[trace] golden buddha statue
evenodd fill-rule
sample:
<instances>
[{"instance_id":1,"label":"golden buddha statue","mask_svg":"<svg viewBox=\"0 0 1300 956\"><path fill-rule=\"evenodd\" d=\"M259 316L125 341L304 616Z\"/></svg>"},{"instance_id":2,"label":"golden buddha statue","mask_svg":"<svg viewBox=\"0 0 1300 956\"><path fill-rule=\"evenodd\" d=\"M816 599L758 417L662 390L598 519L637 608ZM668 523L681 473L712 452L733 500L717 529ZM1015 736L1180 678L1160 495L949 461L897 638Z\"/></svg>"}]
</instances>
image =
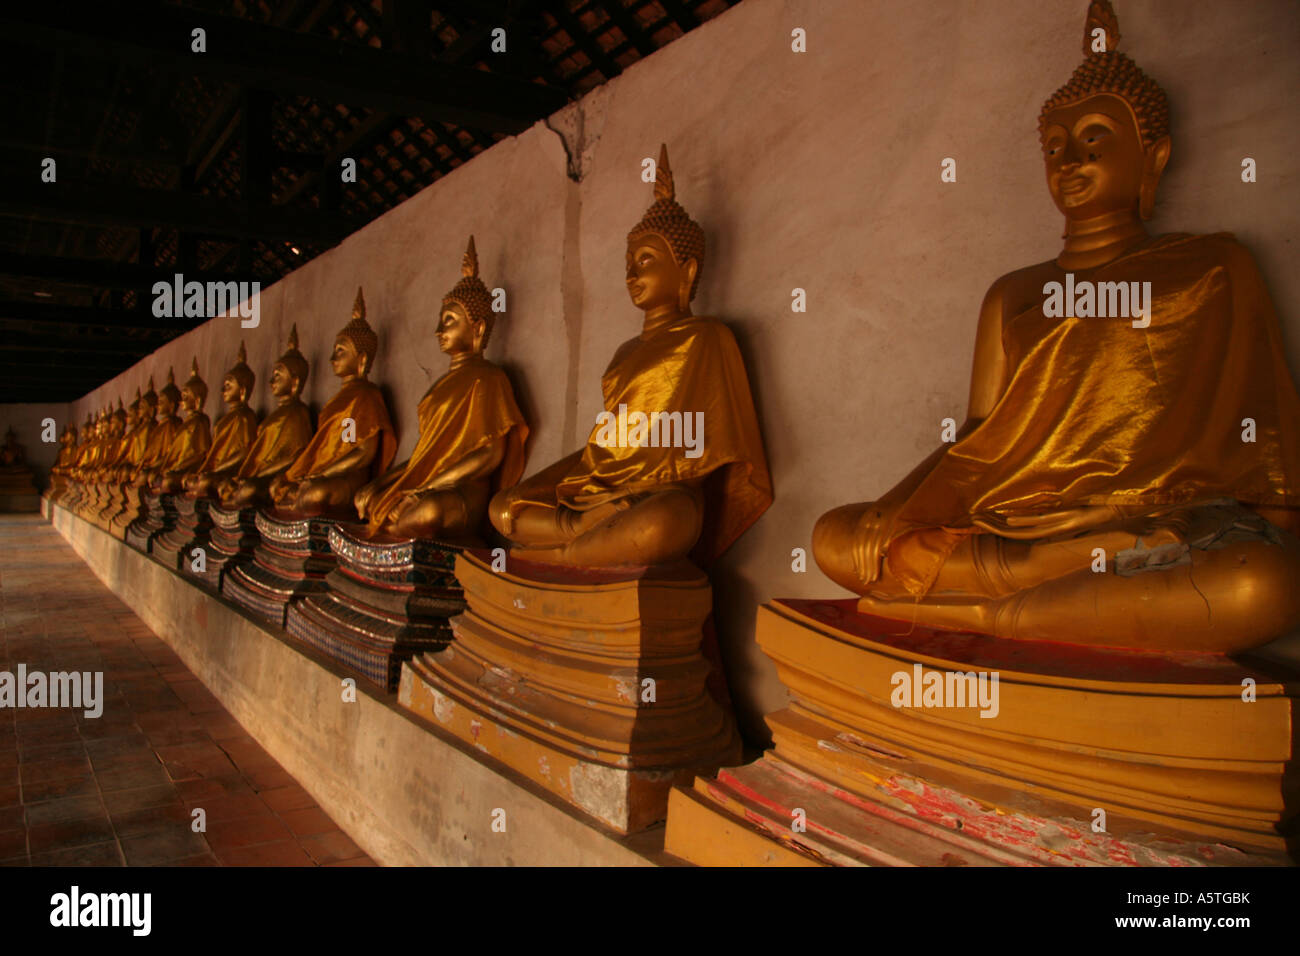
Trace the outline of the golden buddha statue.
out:
<instances>
[{"instance_id":1,"label":"golden buddha statue","mask_svg":"<svg viewBox=\"0 0 1300 956\"><path fill-rule=\"evenodd\" d=\"M1250 253L1227 234L1149 236L1145 228L1171 150L1166 99L1162 90L1116 47L1119 28L1109 2L1094 0L1085 32L1085 62L1043 106L1039 124L1049 191L1066 220L1064 248L1056 258L1012 272L994 282L984 298L977 335L967 418L955 437L878 500L836 508L817 521L813 543L816 561L831 579L860 595L859 611L917 624L976 631L1001 637L1154 650L1232 652L1265 644L1300 625L1300 443L1300 402L1287 367L1274 308ZM1146 309L1124 309L1120 291L1140 292L1148 288ZM1106 32L1106 52L1092 52L1093 29ZM1061 310L1060 290L1081 290ZM1104 295L1117 310L1098 309Z\"/></svg>"},{"instance_id":2,"label":"golden buddha statue","mask_svg":"<svg viewBox=\"0 0 1300 956\"><path fill-rule=\"evenodd\" d=\"M270 497L278 508L297 515L339 515L350 513L354 496L361 487L388 468L396 451L396 435L381 391L366 377L372 366L378 348L378 337L365 319L365 300L359 287L350 322L337 334L330 359L333 370L344 384L321 411L316 433L291 465L270 483Z\"/></svg>"},{"instance_id":3,"label":"golden buddha statue","mask_svg":"<svg viewBox=\"0 0 1300 956\"><path fill-rule=\"evenodd\" d=\"M84 449L79 455L73 474L75 487L66 502L70 510L77 510L89 491L88 485L92 480L97 466L102 456L107 435L107 411L102 409L92 418L88 417L87 421L89 438Z\"/></svg>"},{"instance_id":4,"label":"golden buddha statue","mask_svg":"<svg viewBox=\"0 0 1300 956\"><path fill-rule=\"evenodd\" d=\"M95 482L106 482L110 473L117 465L126 449L125 437L133 415L129 415L120 398L117 407L108 416L106 428L106 439L102 456L95 469Z\"/></svg>"},{"instance_id":5,"label":"golden buddha statue","mask_svg":"<svg viewBox=\"0 0 1300 956\"><path fill-rule=\"evenodd\" d=\"M133 406L134 412L134 421L129 421L125 438L125 449L110 479L116 483L128 482L143 460L150 438L156 427L155 418L157 413L158 397L151 377L146 393L141 394L138 388Z\"/></svg>"},{"instance_id":6,"label":"golden buddha statue","mask_svg":"<svg viewBox=\"0 0 1300 956\"><path fill-rule=\"evenodd\" d=\"M50 470L52 483L55 476L63 477L76 459L78 429L69 422L65 426L59 437L60 448L56 461Z\"/></svg>"},{"instance_id":7,"label":"golden buddha statue","mask_svg":"<svg viewBox=\"0 0 1300 956\"><path fill-rule=\"evenodd\" d=\"M495 528L517 545L512 553L533 562L587 567L626 567L666 563L690 556L703 565L719 555L767 509L772 499L771 482L743 362L731 331L719 320L691 314L690 305L698 287L704 256L704 233L677 202L666 149L662 146L654 190L655 201L627 238L626 281L629 297L644 314L642 332L619 347L601 379L605 408L585 447L493 498L489 513Z\"/></svg>"},{"instance_id":8,"label":"golden buddha statue","mask_svg":"<svg viewBox=\"0 0 1300 956\"><path fill-rule=\"evenodd\" d=\"M207 398L207 386L200 376L196 356L192 362L191 375L181 387L181 408L184 414L182 423L177 427L150 487L153 491L165 494L175 494L183 491L183 480L203 462L212 443L210 419L201 409Z\"/></svg>"},{"instance_id":9,"label":"golden buddha statue","mask_svg":"<svg viewBox=\"0 0 1300 956\"><path fill-rule=\"evenodd\" d=\"M60 485L55 496L56 503L65 504L75 494L79 477L79 469L86 456L92 435L93 426L91 418L88 413L80 432L73 426L69 425L69 428L77 439L76 444L72 446L67 463L60 473Z\"/></svg>"},{"instance_id":10,"label":"golden buddha statue","mask_svg":"<svg viewBox=\"0 0 1300 956\"><path fill-rule=\"evenodd\" d=\"M185 477L182 484L186 493L193 497L211 497L221 482L232 476L242 463L257 431L258 425L257 416L246 404L255 383L255 375L246 363L246 351L241 341L235 365L224 376L222 386L222 398L226 405L226 413L217 421L208 452L196 470Z\"/></svg>"},{"instance_id":11,"label":"golden buddha statue","mask_svg":"<svg viewBox=\"0 0 1300 956\"><path fill-rule=\"evenodd\" d=\"M310 411L299 397L309 372L308 363L299 350L296 324L291 327L286 350L273 367L270 386L278 405L259 426L255 437L234 474L221 483L218 492L224 508L239 509L270 503L269 488L272 481L289 467L313 436Z\"/></svg>"},{"instance_id":12,"label":"golden buddha statue","mask_svg":"<svg viewBox=\"0 0 1300 956\"><path fill-rule=\"evenodd\" d=\"M436 538L449 541L476 536L482 528L491 494L518 481L522 474L527 429L506 373L483 357L493 326L491 295L479 276L473 236L463 257L462 278L444 298L436 332L441 350L450 357L450 370L432 385L419 404L420 437L410 458L359 490L353 500L359 516L368 522L368 535L384 534L405 538Z\"/></svg>"},{"instance_id":13,"label":"golden buddha statue","mask_svg":"<svg viewBox=\"0 0 1300 956\"><path fill-rule=\"evenodd\" d=\"M167 384L157 393L157 413L156 424L149 436L139 463L131 475L130 484L148 486L159 472L181 421L176 412L181 400L181 393L174 383L173 371L169 367ZM155 392L151 378L149 392Z\"/></svg>"}]
</instances>

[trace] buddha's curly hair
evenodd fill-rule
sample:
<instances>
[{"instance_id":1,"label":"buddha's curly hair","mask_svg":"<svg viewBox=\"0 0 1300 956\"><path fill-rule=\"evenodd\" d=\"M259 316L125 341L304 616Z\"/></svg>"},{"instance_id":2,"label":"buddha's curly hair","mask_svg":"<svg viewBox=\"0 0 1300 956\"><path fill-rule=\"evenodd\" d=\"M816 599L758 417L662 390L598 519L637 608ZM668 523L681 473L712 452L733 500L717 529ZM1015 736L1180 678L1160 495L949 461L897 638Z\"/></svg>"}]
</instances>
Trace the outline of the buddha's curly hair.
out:
<instances>
[{"instance_id":1,"label":"buddha's curly hair","mask_svg":"<svg viewBox=\"0 0 1300 956\"><path fill-rule=\"evenodd\" d=\"M675 184L665 143L657 163L654 190L655 200L635 227L629 233L626 240L630 242L645 235L656 235L668 245L676 263L680 266L690 259L696 259L697 269L690 292L690 299L694 298L703 272L705 249L705 237L702 229L675 199Z\"/></svg>"},{"instance_id":2,"label":"buddha's curly hair","mask_svg":"<svg viewBox=\"0 0 1300 956\"><path fill-rule=\"evenodd\" d=\"M1158 84L1144 73L1131 58L1120 52L1091 53L1076 70L1068 82L1054 93L1044 104L1040 113L1038 128L1041 139L1046 131L1048 113L1058 108L1098 94L1112 94L1124 99L1133 110L1144 146L1149 147L1169 133L1169 113L1167 97Z\"/></svg>"},{"instance_id":3,"label":"buddha's curly hair","mask_svg":"<svg viewBox=\"0 0 1300 956\"><path fill-rule=\"evenodd\" d=\"M491 295L483 282L478 275L462 277L443 300L444 309L450 303L460 304L465 310L472 321L481 321L485 325L482 340L482 348L486 348L493 328L494 316L491 306Z\"/></svg>"},{"instance_id":4,"label":"buddha's curly hair","mask_svg":"<svg viewBox=\"0 0 1300 956\"><path fill-rule=\"evenodd\" d=\"M705 239L703 230L674 199L660 198L654 202L637 225L627 236L629 242L648 234L656 235L663 239L669 247L676 262L680 265L690 259L696 259L697 270L690 292L691 299L695 296L703 270L705 250Z\"/></svg>"}]
</instances>

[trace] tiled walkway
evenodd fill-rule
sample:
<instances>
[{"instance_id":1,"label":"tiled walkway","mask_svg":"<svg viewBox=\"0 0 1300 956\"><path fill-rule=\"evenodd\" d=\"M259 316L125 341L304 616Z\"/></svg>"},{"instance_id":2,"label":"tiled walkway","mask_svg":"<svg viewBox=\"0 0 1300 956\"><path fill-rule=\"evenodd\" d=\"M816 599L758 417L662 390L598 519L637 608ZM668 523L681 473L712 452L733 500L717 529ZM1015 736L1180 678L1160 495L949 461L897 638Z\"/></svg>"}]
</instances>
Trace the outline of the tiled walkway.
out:
<instances>
[{"instance_id":1,"label":"tiled walkway","mask_svg":"<svg viewBox=\"0 0 1300 956\"><path fill-rule=\"evenodd\" d=\"M73 671L103 671L103 716L87 719L80 710L0 708L0 865L253 865L374 865L297 784L234 720L164 643L103 585L48 523L36 516L0 515L0 672ZM206 832L194 832L195 808L206 815Z\"/></svg>"}]
</instances>

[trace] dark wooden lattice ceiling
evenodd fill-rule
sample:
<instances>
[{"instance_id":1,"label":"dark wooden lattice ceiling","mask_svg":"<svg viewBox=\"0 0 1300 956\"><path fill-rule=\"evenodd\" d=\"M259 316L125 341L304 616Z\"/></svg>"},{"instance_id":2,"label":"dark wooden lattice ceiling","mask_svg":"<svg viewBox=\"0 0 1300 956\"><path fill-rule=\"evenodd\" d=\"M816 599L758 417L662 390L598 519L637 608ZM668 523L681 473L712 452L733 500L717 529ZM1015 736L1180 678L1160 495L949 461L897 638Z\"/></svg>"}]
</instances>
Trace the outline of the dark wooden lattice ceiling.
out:
<instances>
[{"instance_id":1,"label":"dark wooden lattice ceiling","mask_svg":"<svg viewBox=\"0 0 1300 956\"><path fill-rule=\"evenodd\" d=\"M105 3L100 0L14 0L0 7L1 88L7 120L0 127L0 402L68 401L80 396L203 319L155 319L150 308L152 283L180 271L189 279L274 282L502 138L522 130L740 0L184 0ZM57 162L57 185L41 183L38 173L46 156ZM357 183L339 182L343 157L357 160ZM192 53L190 37L195 26L206 30L207 53ZM506 53L491 52L492 30L506 29Z\"/></svg>"}]
</instances>

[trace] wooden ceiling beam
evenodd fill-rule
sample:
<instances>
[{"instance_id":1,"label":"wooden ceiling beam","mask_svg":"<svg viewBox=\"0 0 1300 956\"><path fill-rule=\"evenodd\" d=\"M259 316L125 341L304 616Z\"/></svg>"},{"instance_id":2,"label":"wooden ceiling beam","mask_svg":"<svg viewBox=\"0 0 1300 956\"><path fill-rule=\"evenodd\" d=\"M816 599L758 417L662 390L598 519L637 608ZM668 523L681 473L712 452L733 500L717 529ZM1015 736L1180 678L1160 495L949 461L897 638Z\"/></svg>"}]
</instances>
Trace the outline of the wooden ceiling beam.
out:
<instances>
[{"instance_id":1,"label":"wooden ceiling beam","mask_svg":"<svg viewBox=\"0 0 1300 956\"><path fill-rule=\"evenodd\" d=\"M401 115L413 115L514 135L563 106L569 99L564 91L485 72L264 25L151 0L137 0L128 19L116 7L91 0L68 0L57 5L7 4L0 13L0 32L15 40L80 55L110 57L192 75L204 75L289 96L308 95L325 101L368 106ZM206 30L206 53L191 53L191 32L198 27Z\"/></svg>"}]
</instances>

